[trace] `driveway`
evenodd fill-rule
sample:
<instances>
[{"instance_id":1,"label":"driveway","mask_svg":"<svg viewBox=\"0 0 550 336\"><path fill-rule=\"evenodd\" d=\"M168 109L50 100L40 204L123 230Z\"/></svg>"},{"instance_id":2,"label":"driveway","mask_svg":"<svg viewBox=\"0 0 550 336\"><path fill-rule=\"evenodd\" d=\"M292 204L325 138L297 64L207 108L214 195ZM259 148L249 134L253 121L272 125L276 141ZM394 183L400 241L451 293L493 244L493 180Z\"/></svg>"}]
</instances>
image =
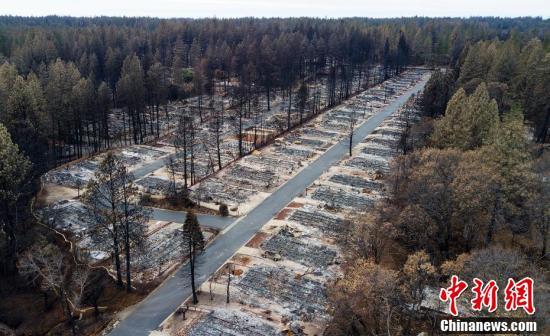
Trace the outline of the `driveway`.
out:
<instances>
[{"instance_id":1,"label":"driveway","mask_svg":"<svg viewBox=\"0 0 550 336\"><path fill-rule=\"evenodd\" d=\"M226 228L236 220L234 217L224 217L213 215L209 215L197 214L197 218L200 225L206 227L219 230L223 230ZM152 210L151 215L151 219L155 220L171 222L178 223L184 223L186 216L186 212L182 211L178 211L156 208L148 207Z\"/></svg>"}]
</instances>

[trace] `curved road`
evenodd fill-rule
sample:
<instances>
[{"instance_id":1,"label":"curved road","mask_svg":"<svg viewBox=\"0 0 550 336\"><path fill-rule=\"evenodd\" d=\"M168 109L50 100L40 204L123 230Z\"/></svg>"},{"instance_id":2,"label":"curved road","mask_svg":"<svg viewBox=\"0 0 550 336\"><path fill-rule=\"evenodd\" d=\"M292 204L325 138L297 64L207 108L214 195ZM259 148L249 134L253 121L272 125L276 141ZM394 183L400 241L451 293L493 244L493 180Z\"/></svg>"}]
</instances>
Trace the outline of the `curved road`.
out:
<instances>
[{"instance_id":1,"label":"curved road","mask_svg":"<svg viewBox=\"0 0 550 336\"><path fill-rule=\"evenodd\" d=\"M196 272L198 285L202 284L220 267L264 225L324 172L330 167L347 154L349 138L342 140L335 145L273 193L243 218L235 222L224 230L197 259ZM186 299L191 295L191 289L189 283L189 267L186 263L146 298L123 320L119 322L111 332L110 336L134 336L147 335L154 330ZM355 132L353 144L355 146L380 125L384 119L394 113L398 108L404 104L411 95L421 90L427 82L425 78L382 110L363 123Z\"/></svg>"}]
</instances>

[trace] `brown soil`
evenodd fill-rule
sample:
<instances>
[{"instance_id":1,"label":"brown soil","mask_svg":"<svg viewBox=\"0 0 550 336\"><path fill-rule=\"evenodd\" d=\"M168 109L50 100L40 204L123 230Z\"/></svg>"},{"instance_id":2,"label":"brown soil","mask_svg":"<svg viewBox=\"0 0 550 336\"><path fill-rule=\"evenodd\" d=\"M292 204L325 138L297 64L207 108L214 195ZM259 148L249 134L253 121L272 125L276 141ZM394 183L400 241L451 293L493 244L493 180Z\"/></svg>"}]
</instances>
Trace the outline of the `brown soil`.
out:
<instances>
[{"instance_id":1,"label":"brown soil","mask_svg":"<svg viewBox=\"0 0 550 336\"><path fill-rule=\"evenodd\" d=\"M245 255L239 255L237 256L236 256L232 259L236 262L235 263L242 265L246 265L250 263L251 259L249 256Z\"/></svg>"},{"instance_id":2,"label":"brown soil","mask_svg":"<svg viewBox=\"0 0 550 336\"><path fill-rule=\"evenodd\" d=\"M36 204L37 208L43 207L45 206L61 200L72 199L76 198L78 195L78 191L75 189L54 184L48 183L50 184L45 184L36 198Z\"/></svg>"},{"instance_id":3,"label":"brown soil","mask_svg":"<svg viewBox=\"0 0 550 336\"><path fill-rule=\"evenodd\" d=\"M268 235L268 234L263 232L259 232L244 246L254 248L258 248Z\"/></svg>"},{"instance_id":4,"label":"brown soil","mask_svg":"<svg viewBox=\"0 0 550 336\"><path fill-rule=\"evenodd\" d=\"M276 215L275 219L280 220L286 219L291 211L292 211L292 209L286 208L282 210Z\"/></svg>"},{"instance_id":5,"label":"brown soil","mask_svg":"<svg viewBox=\"0 0 550 336\"><path fill-rule=\"evenodd\" d=\"M15 331L17 335L43 335L47 334L58 335L70 335L70 330L59 301L50 293L47 305L44 300L44 295L39 291L21 285L24 281L13 279L0 279L2 286L0 293L1 298L0 303L0 323L4 323ZM124 308L135 304L141 300L151 288L135 291L129 294L115 285L111 280L105 288L99 303L99 307L108 307L96 318L93 313L93 308L88 311L81 320L76 321L77 330L80 335L90 335L99 332L112 318L116 312Z\"/></svg>"},{"instance_id":6,"label":"brown soil","mask_svg":"<svg viewBox=\"0 0 550 336\"><path fill-rule=\"evenodd\" d=\"M36 291L26 292L14 286L10 290L0 294L3 297L0 301L0 322L15 330L19 333L33 335L40 335L45 334L50 330L63 321L63 313L58 302L51 298L47 308L44 303L44 298L42 294ZM4 285L9 286L4 279L0 279L0 282L6 282Z\"/></svg>"},{"instance_id":7,"label":"brown soil","mask_svg":"<svg viewBox=\"0 0 550 336\"><path fill-rule=\"evenodd\" d=\"M243 274L243 270L241 269L233 269L231 273L236 276L239 276Z\"/></svg>"}]
</instances>

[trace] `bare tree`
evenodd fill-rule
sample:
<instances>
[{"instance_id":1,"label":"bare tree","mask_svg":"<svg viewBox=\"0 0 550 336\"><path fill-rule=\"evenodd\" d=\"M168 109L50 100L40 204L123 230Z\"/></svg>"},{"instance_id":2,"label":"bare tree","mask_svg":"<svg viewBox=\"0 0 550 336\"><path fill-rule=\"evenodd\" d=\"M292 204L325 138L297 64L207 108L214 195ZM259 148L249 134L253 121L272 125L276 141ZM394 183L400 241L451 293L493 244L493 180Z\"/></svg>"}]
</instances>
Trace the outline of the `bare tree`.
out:
<instances>
[{"instance_id":1,"label":"bare tree","mask_svg":"<svg viewBox=\"0 0 550 336\"><path fill-rule=\"evenodd\" d=\"M79 179L78 179L75 184L76 184L77 190L77 197L80 198L80 193L82 188L84 184L83 180Z\"/></svg>"},{"instance_id":2,"label":"bare tree","mask_svg":"<svg viewBox=\"0 0 550 336\"><path fill-rule=\"evenodd\" d=\"M168 192L170 196L171 196L175 199L179 198L178 197L178 190L176 180L177 163L175 157L171 154L165 161L166 166L170 176L170 184Z\"/></svg>"},{"instance_id":3,"label":"bare tree","mask_svg":"<svg viewBox=\"0 0 550 336\"><path fill-rule=\"evenodd\" d=\"M306 109L309 96L309 89L306 83L302 82L299 88L297 100L297 104L299 112L299 124L301 125L303 122L304 114Z\"/></svg>"},{"instance_id":4,"label":"bare tree","mask_svg":"<svg viewBox=\"0 0 550 336\"><path fill-rule=\"evenodd\" d=\"M230 289L231 277L233 270L232 264L228 262L227 267L227 274L228 274L226 290L226 303L229 303L230 301Z\"/></svg>"},{"instance_id":5,"label":"bare tree","mask_svg":"<svg viewBox=\"0 0 550 336\"><path fill-rule=\"evenodd\" d=\"M221 149L221 139L222 131L224 120L223 121L224 115L224 104L222 99L221 105L221 109L219 110L215 108L214 111L213 130L214 130L216 145L216 152L217 156L218 170L222 170Z\"/></svg>"},{"instance_id":6,"label":"bare tree","mask_svg":"<svg viewBox=\"0 0 550 336\"><path fill-rule=\"evenodd\" d=\"M239 106L237 110L238 114L238 141L239 157L240 157L244 156L243 139L243 119L245 111L244 107L245 93L245 88L240 83L239 88L237 94L237 98L239 101Z\"/></svg>"},{"instance_id":7,"label":"bare tree","mask_svg":"<svg viewBox=\"0 0 550 336\"><path fill-rule=\"evenodd\" d=\"M134 179L133 174L127 172L124 166L122 177L123 180L121 185L122 193L122 214L121 219L123 223L124 244L126 264L126 287L127 293L131 291L131 251L134 247L137 251L142 248L144 244L147 229L146 224L149 220L150 215L150 211L139 204L137 188L134 184Z\"/></svg>"},{"instance_id":8,"label":"bare tree","mask_svg":"<svg viewBox=\"0 0 550 336\"><path fill-rule=\"evenodd\" d=\"M184 177L184 186L187 191L188 186L193 183L192 179L194 174L193 170L194 158L195 125L191 116L187 115L182 115L179 120L177 128L176 137L174 141L174 145L176 149L176 155L179 159L181 155L183 159ZM183 152L178 153L179 149Z\"/></svg>"},{"instance_id":9,"label":"bare tree","mask_svg":"<svg viewBox=\"0 0 550 336\"><path fill-rule=\"evenodd\" d=\"M70 326L72 334L76 336L76 329L71 307L69 295L70 289L70 267L59 248L52 244L42 245L44 244L35 244L20 257L19 264L19 269L21 274L29 279L29 281L38 286L45 292L53 292L60 300L64 314L67 319Z\"/></svg>"},{"instance_id":10,"label":"bare tree","mask_svg":"<svg viewBox=\"0 0 550 336\"><path fill-rule=\"evenodd\" d=\"M79 309L83 306L83 302L86 296L86 291L92 279L91 276L92 271L87 263L78 265L73 269L72 274L72 279L73 285L70 292L71 300L74 308Z\"/></svg>"},{"instance_id":11,"label":"bare tree","mask_svg":"<svg viewBox=\"0 0 550 336\"><path fill-rule=\"evenodd\" d=\"M252 101L253 117L254 122L253 131L254 132L253 137L253 146L254 150L257 146L258 144L258 128L261 123L262 117L262 109L259 100L259 95L257 94L256 93L253 97Z\"/></svg>"},{"instance_id":12,"label":"bare tree","mask_svg":"<svg viewBox=\"0 0 550 336\"><path fill-rule=\"evenodd\" d=\"M349 137L349 156L352 156L353 143L353 139L355 128L358 122L358 114L357 107L352 107L351 110L349 117L349 127L348 131Z\"/></svg>"}]
</instances>

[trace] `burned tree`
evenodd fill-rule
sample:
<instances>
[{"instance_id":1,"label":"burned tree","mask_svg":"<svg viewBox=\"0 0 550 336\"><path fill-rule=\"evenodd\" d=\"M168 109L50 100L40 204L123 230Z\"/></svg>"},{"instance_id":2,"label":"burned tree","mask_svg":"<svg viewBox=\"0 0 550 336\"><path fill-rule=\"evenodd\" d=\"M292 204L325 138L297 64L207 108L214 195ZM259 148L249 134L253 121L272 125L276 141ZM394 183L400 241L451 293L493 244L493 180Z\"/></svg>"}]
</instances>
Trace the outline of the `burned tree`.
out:
<instances>
[{"instance_id":1,"label":"burned tree","mask_svg":"<svg viewBox=\"0 0 550 336\"><path fill-rule=\"evenodd\" d=\"M395 95L395 90L394 88L389 86L386 83L384 86L384 103L386 103L388 97Z\"/></svg>"},{"instance_id":2,"label":"burned tree","mask_svg":"<svg viewBox=\"0 0 550 336\"><path fill-rule=\"evenodd\" d=\"M92 305L94 309L94 315L96 319L99 317L100 310L99 309L99 301L104 291L110 280L109 274L106 269L102 268L98 268L89 274L89 279L88 284L84 292L84 300L88 303Z\"/></svg>"},{"instance_id":3,"label":"burned tree","mask_svg":"<svg viewBox=\"0 0 550 336\"><path fill-rule=\"evenodd\" d=\"M144 98L145 96L144 75L141 61L135 54L127 56L124 60L121 71L121 76L116 85L116 90L119 103L126 107L126 111L128 116L128 125L129 129L132 133L134 143L139 143L143 142L146 135L147 127L146 129L145 104Z\"/></svg>"},{"instance_id":4,"label":"burned tree","mask_svg":"<svg viewBox=\"0 0 550 336\"><path fill-rule=\"evenodd\" d=\"M304 115L307 104L309 93L307 84L304 81L300 86L298 93L297 102L299 113L299 122L300 126L303 123Z\"/></svg>"},{"instance_id":5,"label":"burned tree","mask_svg":"<svg viewBox=\"0 0 550 336\"><path fill-rule=\"evenodd\" d=\"M25 277L33 284L39 287L45 294L45 304L47 307L47 293L52 293L57 297L62 297L62 301L67 298L61 296L65 294L65 288L64 284L66 280L67 267L64 263L63 256L59 248L51 244L44 245L37 243L19 257L19 263L20 273ZM63 311L66 312L65 307L63 307Z\"/></svg>"},{"instance_id":6,"label":"burned tree","mask_svg":"<svg viewBox=\"0 0 550 336\"><path fill-rule=\"evenodd\" d=\"M176 160L174 156L170 155L165 161L165 164L167 168L169 174L170 180L170 184L168 190L169 195L174 199L178 199L178 191L176 179L177 164Z\"/></svg>"},{"instance_id":7,"label":"burned tree","mask_svg":"<svg viewBox=\"0 0 550 336\"><path fill-rule=\"evenodd\" d=\"M224 113L224 104L222 100L220 109L214 108L214 113L212 125L215 137L216 143L216 152L217 158L218 170L222 170L221 149L221 144L222 138L221 140L222 133Z\"/></svg>"},{"instance_id":8,"label":"burned tree","mask_svg":"<svg viewBox=\"0 0 550 336\"><path fill-rule=\"evenodd\" d=\"M115 156L111 153L108 153L106 158L102 161L94 177L88 184L84 199L90 206L90 210L93 220L91 230L92 238L96 244L108 244L114 258L117 280L117 284L123 288L120 256L122 233L122 228L119 219L119 206L122 198L120 189L122 169L122 162Z\"/></svg>"},{"instance_id":9,"label":"burned tree","mask_svg":"<svg viewBox=\"0 0 550 336\"><path fill-rule=\"evenodd\" d=\"M71 329L72 335L76 335L76 321L72 312L80 302L82 298L84 291L89 281L88 277L89 273L87 267L83 267L72 270L71 263L66 260L62 252L57 246L50 244L37 243L24 253L19 260L19 266L21 274L27 278L32 283L37 286L45 293L53 293L60 303L65 317Z\"/></svg>"},{"instance_id":10,"label":"burned tree","mask_svg":"<svg viewBox=\"0 0 550 336\"><path fill-rule=\"evenodd\" d=\"M349 136L349 154L350 158L352 156L353 142L354 131L358 121L358 112L356 111L356 107L352 107L352 109L349 116L349 130L348 128Z\"/></svg>"},{"instance_id":11,"label":"burned tree","mask_svg":"<svg viewBox=\"0 0 550 336\"><path fill-rule=\"evenodd\" d=\"M195 277L196 255L203 250L205 243L203 235L197 218L193 211L189 211L186 216L186 218L182 228L182 249L183 255L189 259L190 275L191 284L193 300L194 304L198 303L195 282Z\"/></svg>"},{"instance_id":12,"label":"burned tree","mask_svg":"<svg viewBox=\"0 0 550 336\"><path fill-rule=\"evenodd\" d=\"M185 190L190 185L189 180L193 183L192 179L194 174L193 169L194 151L195 131L195 127L192 116L184 115L178 121L176 136L174 141L174 145L176 149L176 157L183 159L184 181Z\"/></svg>"},{"instance_id":13,"label":"burned tree","mask_svg":"<svg viewBox=\"0 0 550 336\"><path fill-rule=\"evenodd\" d=\"M165 162L169 176L169 184L167 190L168 193L167 198L168 202L175 206L180 206L187 207L193 203L189 198L189 193L187 188L182 188L181 184L177 182L176 176L178 172L179 159L174 155L170 155L165 161Z\"/></svg>"},{"instance_id":14,"label":"burned tree","mask_svg":"<svg viewBox=\"0 0 550 336\"><path fill-rule=\"evenodd\" d=\"M134 246L139 247L143 242L146 222L148 218L148 214L142 207L137 204L136 190L133 184L133 176L129 173L121 160L109 152L106 157L101 163L94 177L88 184L84 199L89 205L92 221L90 228L92 239L98 246L110 249L114 258L118 286L123 287L120 253L125 252L126 263L127 291L131 290L130 275L130 267L131 251Z\"/></svg>"},{"instance_id":15,"label":"burned tree","mask_svg":"<svg viewBox=\"0 0 550 336\"><path fill-rule=\"evenodd\" d=\"M121 188L122 202L121 206L122 214L121 218L123 230L126 267L126 291L131 292L131 251L134 247L137 251L143 247L144 239L147 229L146 224L149 220L150 212L141 206L138 201L138 196L137 187L133 184L134 179L133 174L127 172L124 166L121 177L122 179Z\"/></svg>"},{"instance_id":16,"label":"burned tree","mask_svg":"<svg viewBox=\"0 0 550 336\"><path fill-rule=\"evenodd\" d=\"M229 262L227 265L227 271L228 279L227 277L226 295L226 303L230 303L230 291L231 277L233 270L233 268L231 264Z\"/></svg>"},{"instance_id":17,"label":"burned tree","mask_svg":"<svg viewBox=\"0 0 550 336\"><path fill-rule=\"evenodd\" d=\"M238 116L238 143L239 157L244 156L243 139L243 120L245 111L244 106L244 101L246 97L246 89L241 82L236 93L236 98L238 101L239 107L237 108Z\"/></svg>"},{"instance_id":18,"label":"burned tree","mask_svg":"<svg viewBox=\"0 0 550 336\"><path fill-rule=\"evenodd\" d=\"M259 100L259 96L260 95L256 94L253 97L252 101L253 117L254 124L253 125L253 149L257 148L258 144L258 126L261 125L262 115L262 111Z\"/></svg>"},{"instance_id":19,"label":"burned tree","mask_svg":"<svg viewBox=\"0 0 550 336\"><path fill-rule=\"evenodd\" d=\"M160 105L167 103L168 85L165 74L166 70L164 66L159 62L155 62L148 70L146 75L146 84L147 90L149 94L149 101L150 109L151 113L155 116L156 122L156 129L157 137L160 136L160 124L159 126L160 118L159 114Z\"/></svg>"},{"instance_id":20,"label":"burned tree","mask_svg":"<svg viewBox=\"0 0 550 336\"><path fill-rule=\"evenodd\" d=\"M80 310L84 305L84 301L86 297L86 292L91 285L92 277L91 278L92 270L87 263L76 265L72 270L71 278L72 282L72 287L70 291L70 299L72 303L74 310Z\"/></svg>"}]
</instances>

